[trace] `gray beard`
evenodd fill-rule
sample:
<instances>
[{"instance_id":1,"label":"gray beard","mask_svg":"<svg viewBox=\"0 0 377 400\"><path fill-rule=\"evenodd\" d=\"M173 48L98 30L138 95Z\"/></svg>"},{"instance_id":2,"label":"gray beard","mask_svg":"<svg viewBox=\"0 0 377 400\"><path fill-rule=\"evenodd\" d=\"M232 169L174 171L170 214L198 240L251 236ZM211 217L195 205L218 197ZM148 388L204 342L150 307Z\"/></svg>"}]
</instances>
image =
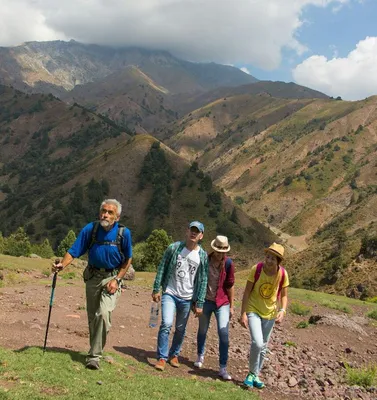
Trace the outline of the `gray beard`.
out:
<instances>
[{"instance_id":1,"label":"gray beard","mask_svg":"<svg viewBox=\"0 0 377 400\"><path fill-rule=\"evenodd\" d=\"M108 228L110 225L109 221L105 220L101 220L100 223L100 225L104 228Z\"/></svg>"}]
</instances>

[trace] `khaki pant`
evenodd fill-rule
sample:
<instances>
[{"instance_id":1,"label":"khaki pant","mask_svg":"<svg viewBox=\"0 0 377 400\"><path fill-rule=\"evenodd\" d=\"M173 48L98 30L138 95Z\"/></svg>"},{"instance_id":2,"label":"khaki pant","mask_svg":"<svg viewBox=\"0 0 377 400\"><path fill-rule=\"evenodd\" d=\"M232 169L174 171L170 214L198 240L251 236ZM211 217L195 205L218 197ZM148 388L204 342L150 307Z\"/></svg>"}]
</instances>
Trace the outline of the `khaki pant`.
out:
<instances>
[{"instance_id":1,"label":"khaki pant","mask_svg":"<svg viewBox=\"0 0 377 400\"><path fill-rule=\"evenodd\" d=\"M106 284L115 276L117 271L111 272L92 271L92 275L86 282L86 294L87 310L90 339L90 349L87 357L87 361L93 359L97 361L102 357L103 350L106 343L106 338L111 326L111 315L116 306L118 298L120 297L121 291L120 287L115 294L109 294L106 289Z\"/></svg>"}]
</instances>

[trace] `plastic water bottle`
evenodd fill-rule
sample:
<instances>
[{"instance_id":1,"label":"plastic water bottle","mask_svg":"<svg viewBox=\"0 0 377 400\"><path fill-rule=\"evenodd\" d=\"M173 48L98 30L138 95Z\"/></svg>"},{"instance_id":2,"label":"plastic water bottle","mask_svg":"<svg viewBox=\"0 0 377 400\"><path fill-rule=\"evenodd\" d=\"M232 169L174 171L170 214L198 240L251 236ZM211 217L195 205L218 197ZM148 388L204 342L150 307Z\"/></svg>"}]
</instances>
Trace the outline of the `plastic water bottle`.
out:
<instances>
[{"instance_id":1,"label":"plastic water bottle","mask_svg":"<svg viewBox=\"0 0 377 400\"><path fill-rule=\"evenodd\" d=\"M157 326L158 322L159 308L159 303L152 301L151 305L150 318L149 323L149 327L153 328Z\"/></svg>"}]
</instances>

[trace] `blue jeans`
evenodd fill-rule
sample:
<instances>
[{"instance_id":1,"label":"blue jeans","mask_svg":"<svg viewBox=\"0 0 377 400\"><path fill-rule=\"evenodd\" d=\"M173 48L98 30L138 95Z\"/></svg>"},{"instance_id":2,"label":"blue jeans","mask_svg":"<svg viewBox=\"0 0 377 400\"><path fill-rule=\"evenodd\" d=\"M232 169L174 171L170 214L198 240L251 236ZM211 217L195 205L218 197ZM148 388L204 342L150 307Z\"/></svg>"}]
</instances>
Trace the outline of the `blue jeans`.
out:
<instances>
[{"instance_id":1,"label":"blue jeans","mask_svg":"<svg viewBox=\"0 0 377 400\"><path fill-rule=\"evenodd\" d=\"M199 356L204 356L206 337L209 326L212 313L214 313L217 321L217 328L219 340L219 360L220 368L226 367L228 359L229 339L229 323L230 305L227 304L217 308L215 302L206 300L203 307L203 312L199 319L199 327L197 337L197 351Z\"/></svg>"},{"instance_id":2,"label":"blue jeans","mask_svg":"<svg viewBox=\"0 0 377 400\"><path fill-rule=\"evenodd\" d=\"M169 294L164 293L161 300L162 306L162 319L158 334L157 351L157 360L162 359L166 360L171 357L179 355L184 338L187 323L191 306L191 300L185 300ZM172 343L168 353L169 335L173 324L175 313L176 317L175 330Z\"/></svg>"},{"instance_id":3,"label":"blue jeans","mask_svg":"<svg viewBox=\"0 0 377 400\"><path fill-rule=\"evenodd\" d=\"M262 368L267 349L268 342L275 322L275 318L270 320L261 318L258 314L254 313L247 313L249 327L251 338L251 344L249 360L249 372L250 372L257 376Z\"/></svg>"}]
</instances>

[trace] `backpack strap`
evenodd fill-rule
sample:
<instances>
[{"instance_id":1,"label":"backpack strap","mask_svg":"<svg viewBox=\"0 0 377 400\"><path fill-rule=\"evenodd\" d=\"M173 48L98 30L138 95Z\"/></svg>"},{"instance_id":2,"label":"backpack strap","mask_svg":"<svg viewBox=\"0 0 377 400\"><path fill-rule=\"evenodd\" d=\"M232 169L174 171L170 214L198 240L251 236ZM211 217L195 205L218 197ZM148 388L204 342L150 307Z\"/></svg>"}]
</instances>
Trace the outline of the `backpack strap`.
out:
<instances>
[{"instance_id":1,"label":"backpack strap","mask_svg":"<svg viewBox=\"0 0 377 400\"><path fill-rule=\"evenodd\" d=\"M103 245L116 245L120 254L122 259L122 263L124 262L125 258L122 248L122 241L125 228L125 226L120 224L118 224L118 229L116 241L114 242L109 241L99 242L96 239L97 232L100 224L99 221L96 221L93 226L92 232L91 235L91 241L88 247L88 250L90 250L92 246L96 243Z\"/></svg>"},{"instance_id":2,"label":"backpack strap","mask_svg":"<svg viewBox=\"0 0 377 400\"><path fill-rule=\"evenodd\" d=\"M284 285L285 275L285 271L284 267L281 266L279 267L281 271L281 277L278 290L277 298L280 299L282 289L283 283Z\"/></svg>"},{"instance_id":3,"label":"backpack strap","mask_svg":"<svg viewBox=\"0 0 377 400\"><path fill-rule=\"evenodd\" d=\"M99 221L95 221L93 227L91 235L91 241L88 247L88 250L90 250L92 246L96 243L96 237L99 226L100 225Z\"/></svg>"},{"instance_id":4,"label":"backpack strap","mask_svg":"<svg viewBox=\"0 0 377 400\"><path fill-rule=\"evenodd\" d=\"M120 224L118 224L118 228L116 244L117 244L118 250L120 254L122 259L122 264L125 260L125 257L122 249L122 245L123 235L125 228L125 226Z\"/></svg>"},{"instance_id":5,"label":"backpack strap","mask_svg":"<svg viewBox=\"0 0 377 400\"><path fill-rule=\"evenodd\" d=\"M231 258L227 258L225 264L225 268L226 274L228 274L230 270L232 262Z\"/></svg>"},{"instance_id":6,"label":"backpack strap","mask_svg":"<svg viewBox=\"0 0 377 400\"><path fill-rule=\"evenodd\" d=\"M263 262L259 262L261 263L258 263L255 271L254 278L253 286L251 290L251 291L253 290L256 283L260 277L264 263Z\"/></svg>"}]
</instances>

